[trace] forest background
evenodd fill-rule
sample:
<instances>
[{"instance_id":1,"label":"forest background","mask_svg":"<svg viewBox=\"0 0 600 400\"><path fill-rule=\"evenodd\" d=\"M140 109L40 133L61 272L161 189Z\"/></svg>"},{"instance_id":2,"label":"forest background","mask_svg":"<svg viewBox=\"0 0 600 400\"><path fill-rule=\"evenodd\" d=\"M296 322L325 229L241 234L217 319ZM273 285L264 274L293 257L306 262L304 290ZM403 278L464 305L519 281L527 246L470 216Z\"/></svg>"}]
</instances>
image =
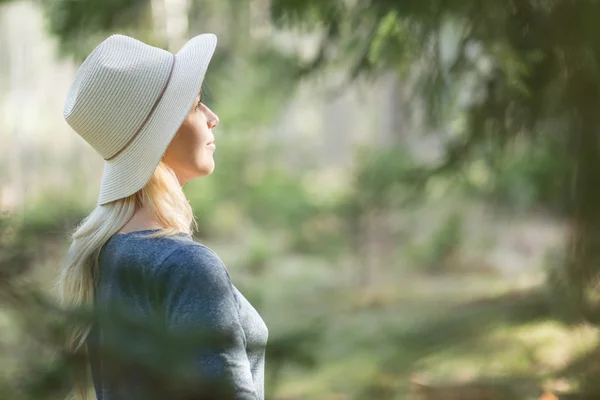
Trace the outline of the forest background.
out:
<instances>
[{"instance_id":1,"label":"forest background","mask_svg":"<svg viewBox=\"0 0 600 400\"><path fill-rule=\"evenodd\" d=\"M230 269L234 282L260 312L269 328L266 387L268 399L489 399L600 398L599 373L600 157L600 2L593 0L37 0L1 0L0 5L0 271L1 399L62 399L72 381L68 371L77 361L58 351L64 316L52 308L51 284L65 255L70 232L95 205L103 161L62 120L62 102L78 64L105 36L118 31L175 52L192 35L214 31L220 42L205 82L206 103L220 116L215 174L184 186L200 226L195 239L216 249Z\"/></svg>"}]
</instances>

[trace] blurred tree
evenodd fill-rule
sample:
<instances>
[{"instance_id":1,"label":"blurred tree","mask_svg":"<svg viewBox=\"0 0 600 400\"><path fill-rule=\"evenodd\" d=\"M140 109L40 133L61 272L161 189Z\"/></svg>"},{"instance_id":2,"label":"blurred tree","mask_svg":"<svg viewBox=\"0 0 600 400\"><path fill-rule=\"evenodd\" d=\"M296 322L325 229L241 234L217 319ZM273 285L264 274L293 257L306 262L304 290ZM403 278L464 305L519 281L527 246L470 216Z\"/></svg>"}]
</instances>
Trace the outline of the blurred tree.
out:
<instances>
[{"instance_id":1,"label":"blurred tree","mask_svg":"<svg viewBox=\"0 0 600 400\"><path fill-rule=\"evenodd\" d=\"M157 22L152 19L153 15L150 0L116 0L112 1L92 0L81 1L65 0L40 1L40 3L46 15L48 30L59 39L60 48L62 53L72 55L79 59L83 59L100 40L104 33L111 31L119 31L123 33L128 33L135 31L140 39L144 40L157 45L166 43L159 43L160 39L154 33L153 27Z\"/></svg>"},{"instance_id":2,"label":"blurred tree","mask_svg":"<svg viewBox=\"0 0 600 400\"><path fill-rule=\"evenodd\" d=\"M341 0L272 0L272 14L275 22L281 26L293 25L312 28L322 33L321 44L313 60L305 66L309 72L328 66L345 66L349 79L365 73L392 69L416 77L415 92L426 100L429 123L445 134L446 147L441 163L418 170L412 178L420 182L435 173L458 170L477 158L491 163L513 149L518 137L532 150L540 140L556 140L562 144L554 147L556 161L565 160L564 168L554 172L561 188L557 195L563 196L572 224L568 260L564 274L579 310L590 321L600 324L600 296L597 295L600 279L600 171L599 117L600 101L600 29L597 21L600 16L600 1L550 0L510 0L501 2L480 0L378 0L349 2ZM462 116L460 129L450 129L449 119Z\"/></svg>"}]
</instances>

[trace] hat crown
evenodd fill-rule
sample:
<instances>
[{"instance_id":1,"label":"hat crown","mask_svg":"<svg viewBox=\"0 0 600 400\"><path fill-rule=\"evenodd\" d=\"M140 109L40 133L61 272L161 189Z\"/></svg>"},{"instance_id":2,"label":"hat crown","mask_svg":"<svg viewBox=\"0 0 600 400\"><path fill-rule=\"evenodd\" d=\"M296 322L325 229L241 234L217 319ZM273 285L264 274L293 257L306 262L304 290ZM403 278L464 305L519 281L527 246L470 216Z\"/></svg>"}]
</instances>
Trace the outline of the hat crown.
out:
<instances>
[{"instance_id":1,"label":"hat crown","mask_svg":"<svg viewBox=\"0 0 600 400\"><path fill-rule=\"evenodd\" d=\"M77 72L66 99L64 109L64 116L69 125L105 159L113 157L130 142L148 118L165 88L170 76L174 60L174 55L164 50L146 44L130 37L121 35L113 35L102 42L84 61Z\"/></svg>"}]
</instances>

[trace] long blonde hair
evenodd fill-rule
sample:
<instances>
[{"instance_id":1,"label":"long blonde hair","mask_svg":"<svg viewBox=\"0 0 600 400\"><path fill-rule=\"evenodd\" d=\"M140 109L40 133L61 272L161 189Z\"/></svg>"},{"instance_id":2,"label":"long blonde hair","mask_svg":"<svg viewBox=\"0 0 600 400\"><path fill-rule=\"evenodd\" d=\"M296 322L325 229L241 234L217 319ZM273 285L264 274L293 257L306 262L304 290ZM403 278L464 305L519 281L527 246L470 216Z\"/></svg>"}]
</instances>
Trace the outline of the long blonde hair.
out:
<instances>
[{"instance_id":1,"label":"long blonde hair","mask_svg":"<svg viewBox=\"0 0 600 400\"><path fill-rule=\"evenodd\" d=\"M61 306L69 311L90 307L93 303L95 289L98 282L99 267L98 263L100 251L104 244L128 222L137 210L144 206L160 223L162 229L146 236L149 237L163 237L182 232L192 234L197 228L192 209L173 171L162 159L147 184L137 192L128 197L98 206L77 226L72 236L72 242L69 248L66 261L59 273L55 288L58 292ZM67 335L66 351L70 354L76 354L89 360L86 348L83 345L91 329L91 325L75 324ZM88 374L87 367L83 373L79 373L75 380L74 398L82 400L86 400L88 392Z\"/></svg>"}]
</instances>

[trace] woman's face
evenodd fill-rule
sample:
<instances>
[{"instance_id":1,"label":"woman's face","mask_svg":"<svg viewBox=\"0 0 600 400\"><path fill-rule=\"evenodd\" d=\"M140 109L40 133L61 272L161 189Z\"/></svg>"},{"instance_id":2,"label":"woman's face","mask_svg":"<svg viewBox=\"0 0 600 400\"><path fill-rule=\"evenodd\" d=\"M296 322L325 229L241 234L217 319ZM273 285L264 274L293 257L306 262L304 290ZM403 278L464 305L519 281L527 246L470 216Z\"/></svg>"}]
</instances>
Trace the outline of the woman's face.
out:
<instances>
[{"instance_id":1,"label":"woman's face","mask_svg":"<svg viewBox=\"0 0 600 400\"><path fill-rule=\"evenodd\" d=\"M191 179L208 175L213 172L215 166L213 155L215 150L214 137L212 129L218 125L219 121L218 116L202 103L201 94L197 96L196 101L173 139L169 145L164 155L164 160L174 171L179 181L182 186Z\"/></svg>"}]
</instances>

